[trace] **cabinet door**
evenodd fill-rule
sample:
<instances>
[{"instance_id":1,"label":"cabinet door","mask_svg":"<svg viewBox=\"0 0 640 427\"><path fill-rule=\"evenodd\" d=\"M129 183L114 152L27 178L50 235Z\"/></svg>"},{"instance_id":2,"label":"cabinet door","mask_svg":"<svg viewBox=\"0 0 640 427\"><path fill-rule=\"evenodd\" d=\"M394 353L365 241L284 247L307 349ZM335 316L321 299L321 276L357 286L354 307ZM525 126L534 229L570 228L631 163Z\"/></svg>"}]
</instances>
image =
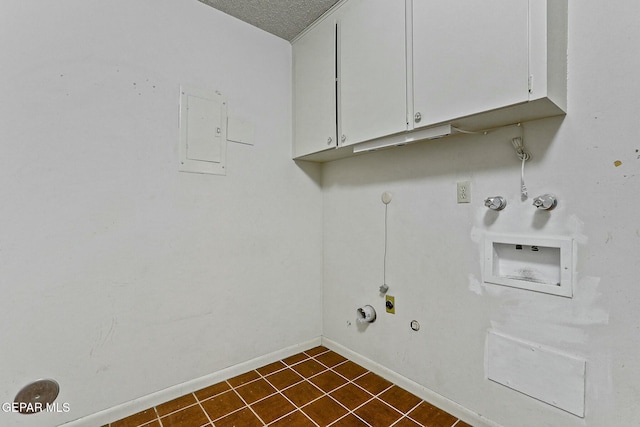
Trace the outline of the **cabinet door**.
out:
<instances>
[{"instance_id":1,"label":"cabinet door","mask_svg":"<svg viewBox=\"0 0 640 427\"><path fill-rule=\"evenodd\" d=\"M405 2L398 0L349 0L340 9L338 18L339 48L339 133L343 141L341 145L349 145L406 130L406 83Z\"/></svg>"},{"instance_id":2,"label":"cabinet door","mask_svg":"<svg viewBox=\"0 0 640 427\"><path fill-rule=\"evenodd\" d=\"M449 121L453 119L514 104L528 100L528 0L413 0L413 31L414 111L421 114L422 119L413 126L418 127Z\"/></svg>"},{"instance_id":3,"label":"cabinet door","mask_svg":"<svg viewBox=\"0 0 640 427\"><path fill-rule=\"evenodd\" d=\"M336 82L335 78L336 70L336 24L334 19L329 16L296 41L293 48L294 110L294 131L293 154L294 158L332 148L337 147L336 126Z\"/></svg>"}]
</instances>

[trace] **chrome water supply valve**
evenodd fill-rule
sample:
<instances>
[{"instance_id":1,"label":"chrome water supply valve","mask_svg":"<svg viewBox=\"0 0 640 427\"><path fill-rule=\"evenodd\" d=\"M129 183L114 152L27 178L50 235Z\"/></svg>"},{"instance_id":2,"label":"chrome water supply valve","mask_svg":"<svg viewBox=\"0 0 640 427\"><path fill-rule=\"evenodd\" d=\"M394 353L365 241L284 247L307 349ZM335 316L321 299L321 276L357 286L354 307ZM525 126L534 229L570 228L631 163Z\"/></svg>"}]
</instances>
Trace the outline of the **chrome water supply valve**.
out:
<instances>
[{"instance_id":1,"label":"chrome water supply valve","mask_svg":"<svg viewBox=\"0 0 640 427\"><path fill-rule=\"evenodd\" d=\"M506 206L506 200L501 196L492 196L494 197L489 197L485 199L484 203L487 208L498 211L503 210Z\"/></svg>"},{"instance_id":2,"label":"chrome water supply valve","mask_svg":"<svg viewBox=\"0 0 640 427\"><path fill-rule=\"evenodd\" d=\"M555 195L548 194L544 194L535 198L533 201L533 204L536 208L544 210L553 210L557 205L557 199Z\"/></svg>"}]
</instances>

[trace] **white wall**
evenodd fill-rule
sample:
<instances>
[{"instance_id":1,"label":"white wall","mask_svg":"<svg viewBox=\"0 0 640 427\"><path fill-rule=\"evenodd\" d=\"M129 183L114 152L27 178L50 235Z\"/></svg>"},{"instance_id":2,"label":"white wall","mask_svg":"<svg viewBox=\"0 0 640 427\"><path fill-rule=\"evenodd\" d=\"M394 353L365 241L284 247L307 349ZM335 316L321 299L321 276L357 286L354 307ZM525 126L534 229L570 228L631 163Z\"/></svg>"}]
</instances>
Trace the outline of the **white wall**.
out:
<instances>
[{"instance_id":1,"label":"white wall","mask_svg":"<svg viewBox=\"0 0 640 427\"><path fill-rule=\"evenodd\" d=\"M0 425L48 426L60 424L319 336L321 332L321 195L318 166L297 167L291 160L291 48L289 43L236 20L196 1L138 0L35 2L4 0L0 6L0 118L0 280L3 286L0 301L0 402L10 402L24 384L43 377L56 379L62 387L58 402L69 402L70 414L22 416L0 412ZM253 121L257 133L255 147L229 144L226 176L177 173L179 89L180 84L220 90L228 100L229 112Z\"/></svg>"},{"instance_id":2,"label":"white wall","mask_svg":"<svg viewBox=\"0 0 640 427\"><path fill-rule=\"evenodd\" d=\"M519 201L519 164L509 140L518 133L510 128L484 136L462 136L408 146L325 164L323 171L324 211L324 320L323 335L506 427L640 425L638 351L640 344L638 307L640 303L640 228L638 224L638 187L640 183L640 146L637 120L640 86L635 75L640 66L637 53L639 3L627 0L611 5L595 1L571 1L569 5L569 112L566 117L526 123L523 138L534 159L527 163L526 180L531 196L553 191L559 198L559 207L551 213L537 212L529 202ZM485 338L489 329L552 347L587 359L586 417L582 419L485 379ZM482 286L482 237L487 231L496 232L571 236L578 241L577 280L573 299L496 286ZM390 294L396 297L397 315L385 315L378 287L382 281L384 206L379 199L384 190L395 196L389 207L389 237L387 279ZM357 306L373 303L381 317L363 332L354 323ZM490 195L505 195L508 207L497 216L487 211L481 200ZM472 204L456 204L456 181L472 181ZM409 329L410 319L418 319L423 327L416 334Z\"/></svg>"}]
</instances>

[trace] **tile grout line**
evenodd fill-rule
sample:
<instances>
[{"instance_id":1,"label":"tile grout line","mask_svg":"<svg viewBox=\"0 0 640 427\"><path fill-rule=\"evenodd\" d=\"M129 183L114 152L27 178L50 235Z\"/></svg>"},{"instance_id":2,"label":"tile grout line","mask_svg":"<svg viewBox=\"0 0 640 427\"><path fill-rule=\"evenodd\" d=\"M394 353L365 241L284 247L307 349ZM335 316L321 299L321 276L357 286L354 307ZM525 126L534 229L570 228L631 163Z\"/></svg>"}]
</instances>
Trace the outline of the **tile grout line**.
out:
<instances>
[{"instance_id":1,"label":"tile grout line","mask_svg":"<svg viewBox=\"0 0 640 427\"><path fill-rule=\"evenodd\" d=\"M379 397L380 396L393 387L398 386L390 381L391 385L382 390L375 395L365 388L354 382L358 379L361 378L370 373L376 375L376 374L368 370L362 374L356 377L352 380L333 370L333 367L328 369L347 380L347 382L331 391L331 393L350 384L354 385L372 396L372 397L356 407L352 411L336 399L333 399L348 411L348 413L339 418L329 425L332 426L340 420L351 414L368 425L370 425L354 412L376 399L400 414L401 416L391 425L395 425L405 417L409 418L421 426L421 425L407 415L423 402L422 398L416 405L406 412L400 410ZM348 361L348 360L334 366L334 368Z\"/></svg>"},{"instance_id":2,"label":"tile grout line","mask_svg":"<svg viewBox=\"0 0 640 427\"><path fill-rule=\"evenodd\" d=\"M327 350L320 353L318 353L314 355L313 356L309 354L305 351L303 351L307 356L311 358L316 358L314 357L319 356L330 352L331 350L327 348ZM307 351L309 351L308 349Z\"/></svg>"},{"instance_id":3,"label":"tile grout line","mask_svg":"<svg viewBox=\"0 0 640 427\"><path fill-rule=\"evenodd\" d=\"M303 376L301 380L284 388L282 391L272 383L264 376L262 378L272 387L277 391L277 392L264 398L263 400L274 395L278 394L282 397L287 401L292 404L295 409L278 418L272 421L272 423L294 412L298 409L297 405L293 402L285 395L281 392L293 387L298 384L304 381ZM258 373L261 375L263 374Z\"/></svg>"},{"instance_id":4,"label":"tile grout line","mask_svg":"<svg viewBox=\"0 0 640 427\"><path fill-rule=\"evenodd\" d=\"M369 370L358 376L353 378L353 380L346 377L339 372L335 371L334 368L343 364L347 363L350 359L346 359L346 360L338 364L334 365L334 367L328 367L328 369L345 379L348 382L330 392L333 392L351 383L351 384L372 395L373 397L362 404L355 408L352 412L360 408L387 391L395 385L397 385L389 381L391 385L383 390L376 394L371 393L371 392L358 384L354 382L361 378L370 373L378 375ZM385 404L405 416L411 411L404 413L398 409L388 403L382 399L378 399ZM421 400L416 406L423 402ZM415 406L411 409L411 410L415 409ZM352 414L356 416L356 414Z\"/></svg>"},{"instance_id":5,"label":"tile grout line","mask_svg":"<svg viewBox=\"0 0 640 427\"><path fill-rule=\"evenodd\" d=\"M148 410L153 409L156 415L156 419L149 420L137 425L133 427L142 427L154 421L159 421L161 426L162 427L162 423L160 421L160 417L159 417L157 412L154 407L152 407L139 412L143 412ZM111 424L115 423L115 422L124 420L125 419L129 418L129 417L125 417L125 418L109 423L106 424L106 427L111 427ZM137 415L135 414L134 414L130 416L130 417L134 415Z\"/></svg>"},{"instance_id":6,"label":"tile grout line","mask_svg":"<svg viewBox=\"0 0 640 427\"><path fill-rule=\"evenodd\" d=\"M248 405L241 407L234 410L218 417L213 420L212 423L215 424L215 422L225 417L236 413L239 412L247 407Z\"/></svg>"},{"instance_id":7,"label":"tile grout line","mask_svg":"<svg viewBox=\"0 0 640 427\"><path fill-rule=\"evenodd\" d=\"M215 425L215 422L227 416L231 415L244 409L250 407L243 398L236 392L234 387L227 381L224 381L229 385L230 389L223 392L217 394L206 399L202 400L202 402L209 400L221 395L229 392L233 392L237 396L238 396L244 405L244 406L238 408L234 410L220 416L212 420L211 423ZM245 383L240 385L242 386L248 383Z\"/></svg>"},{"instance_id":8,"label":"tile grout line","mask_svg":"<svg viewBox=\"0 0 640 427\"><path fill-rule=\"evenodd\" d=\"M154 408L157 414L159 420L168 416L189 408L198 404L198 401L196 397L196 403L192 403L188 405L184 406L182 406L178 409L160 416L158 411L157 410L157 406L155 407ZM178 397L178 399L183 397L187 395L183 395L183 396ZM144 427L144 424L142 424L142 425L138 427ZM165 402L163 403L167 403L169 402Z\"/></svg>"},{"instance_id":9,"label":"tile grout line","mask_svg":"<svg viewBox=\"0 0 640 427\"><path fill-rule=\"evenodd\" d=\"M201 409L204 413L208 420L210 425L213 425L213 421L207 412L202 405L201 402L195 394L195 392L192 393L192 394L196 400L197 404Z\"/></svg>"},{"instance_id":10,"label":"tile grout line","mask_svg":"<svg viewBox=\"0 0 640 427\"><path fill-rule=\"evenodd\" d=\"M338 422L346 418L347 416L352 415L359 420L363 422L366 426L371 427L373 426L364 420L359 416L351 411L350 411L345 414L331 423L327 427L335 426Z\"/></svg>"},{"instance_id":11,"label":"tile grout line","mask_svg":"<svg viewBox=\"0 0 640 427\"><path fill-rule=\"evenodd\" d=\"M277 370L263 374L257 369L253 370L259 377L233 387L228 379L224 381L230 388L201 400L196 396L195 392L191 393L195 397L196 403L185 406L163 415L163 418L189 408L198 405L208 419L207 425L215 427L215 423L203 407L202 402L213 399L232 390L245 405L218 418L218 420L247 408L252 412L263 425L268 425L254 410L238 392L237 389L256 382L262 379L276 391L251 403L256 404L278 394L291 404L295 409L270 422L272 424L290 415L298 410L316 426L317 422L309 417L302 409L327 396L347 411L346 413L329 424L329 426L333 426L351 414L368 426L371 425L354 412L377 399L401 415L399 419L392 423L391 427L395 426L405 417L421 426L423 425L408 415L425 401L421 399L415 406L404 412L379 397L397 384L392 384L375 394L354 382L370 373L377 375L369 370L351 379L342 374L334 369L349 362L351 360L339 354L344 360L331 366L317 359L318 357L329 353L333 350L328 349L313 356L303 351L305 358L289 365L283 359L279 361L283 366ZM365 401L351 410L330 394L345 387L350 384L372 396ZM303 383L307 383L322 393L320 396L300 406L291 401L283 392ZM326 392L310 380L328 372L331 372L347 382ZM301 376L300 380L281 389L275 386L267 377L284 371L290 368L295 374ZM326 368L321 371L310 376L306 377L292 368L311 360ZM156 406L152 407L157 419L138 425L140 427L157 420L161 427L165 427ZM462 421L458 418L451 427L458 425Z\"/></svg>"},{"instance_id":12,"label":"tile grout line","mask_svg":"<svg viewBox=\"0 0 640 427\"><path fill-rule=\"evenodd\" d=\"M231 390L235 390L236 389L255 382L261 379L265 379L266 381L266 376L272 375L283 371L288 368L290 369L294 366L296 366L309 360L315 357L308 355L305 351L301 352L308 356L303 360L291 364L287 364L283 359L278 361L283 364L283 367L279 369L264 375L256 369L253 370L259 375L259 377L244 383L239 384L236 386L231 385L228 379L224 381L229 385L230 389L216 394L211 396L206 399L203 399L202 402L213 398ZM191 404L180 409L164 415L165 416L172 414L180 410L185 409L191 406L193 406L196 404ZM327 350L317 354L317 356L330 352L332 350L327 349ZM282 390L285 390L301 382L306 378L302 377L302 380ZM331 368L326 367L328 368L319 373L312 376L318 375ZM349 360L347 359L339 364L345 363ZM196 397L196 401L200 403L200 400ZM317 362L325 366L327 366L319 361ZM264 400L264 398L256 401L255 403L259 402L260 400ZM294 370L295 374L299 374L298 372ZM269 384L273 386L270 382ZM246 372L248 373L252 371ZM195 391L193 394L195 395ZM245 375L246 374L240 374ZM232 379L234 378L229 378Z\"/></svg>"},{"instance_id":13,"label":"tile grout line","mask_svg":"<svg viewBox=\"0 0 640 427\"><path fill-rule=\"evenodd\" d=\"M422 404L422 403L426 403L432 406L430 403L425 400L422 400L421 402L409 411L407 413L405 416L420 426L423 426L423 424L410 416L411 415L407 415L414 410L418 406ZM453 427L459 423L461 419L457 419L451 427ZM446 412L439 408L434 406L437 409L441 412L449 414Z\"/></svg>"},{"instance_id":14,"label":"tile grout line","mask_svg":"<svg viewBox=\"0 0 640 427\"><path fill-rule=\"evenodd\" d=\"M267 399L272 396L280 392L281 391L271 383L266 377L262 377L257 380L261 379L265 380L268 384L276 390L276 392L270 394L255 401L251 403L252 405L260 402ZM303 382L304 382L305 378L302 378L301 380L282 389L282 391L288 390L289 389ZM231 389L235 391L236 387ZM245 384L241 385L244 386Z\"/></svg>"},{"instance_id":15,"label":"tile grout line","mask_svg":"<svg viewBox=\"0 0 640 427\"><path fill-rule=\"evenodd\" d=\"M251 407L241 395L233 388L233 392L243 401L247 408L249 408L251 411L264 426L266 426L266 424L258 414ZM245 408L241 408L237 411L233 411L235 412L239 412L238 411ZM221 417L217 419L224 418L222 417ZM256 401L257 402L252 402L254 403L258 402ZM258 375L260 375L259 372ZM231 414L226 414L229 415Z\"/></svg>"},{"instance_id":16,"label":"tile grout line","mask_svg":"<svg viewBox=\"0 0 640 427\"><path fill-rule=\"evenodd\" d=\"M315 358L303 352L307 356L306 358L297 362L288 365L284 360L286 359L279 360L284 366L279 369L264 375L256 369L252 370L257 373L260 377L234 387L226 380L227 383L233 388L237 388L251 383L257 381L262 378L263 379L268 376L281 372L288 368L291 369L295 366L299 365L311 359ZM316 360L316 361L324 366L328 369L331 369L321 362ZM328 350L317 355L321 355L327 353L332 350ZM349 360L347 359L339 364L345 363ZM294 370L294 372L299 373ZM314 374L313 376L318 375ZM321 373L325 371L319 372Z\"/></svg>"},{"instance_id":17,"label":"tile grout line","mask_svg":"<svg viewBox=\"0 0 640 427\"><path fill-rule=\"evenodd\" d=\"M215 422L229 415L231 415L244 409L248 407L249 406L243 398L237 393L233 387L229 384L231 388L208 398L207 399L203 399L202 402L209 400L226 393L233 392L234 392L234 394L240 398L245 406L240 407L234 410L220 416L212 420L211 423L215 425ZM254 402L255 403L259 401ZM241 384L244 385L246 384ZM264 399L259 399L262 400Z\"/></svg>"},{"instance_id":18,"label":"tile grout line","mask_svg":"<svg viewBox=\"0 0 640 427\"><path fill-rule=\"evenodd\" d=\"M279 391L275 386L276 392L255 401L251 403L255 404L265 400L270 397L274 396L275 394L279 394L283 396L286 400L293 404L296 409L287 413L284 415L272 421L271 424L289 415L297 410L301 410L303 408L328 395L328 394L306 378L302 377L301 380ZM294 387L305 382L307 383L322 393L322 395L312 400L301 406L297 405L285 396L282 392ZM202 400L202 402L209 400L228 392L233 391L239 396L245 405L245 407L241 407L219 417L218 417L211 422L215 424L215 422L229 415L233 414L251 406L236 392L236 388L246 385L257 380L250 381L252 382L242 384L237 387L231 387L231 389L217 394L206 399ZM268 379L263 377L263 379L269 383L273 388L273 384L268 381ZM317 427L317 423L313 420L310 420L316 425ZM306 415L307 417L306 413L302 412ZM315 376L320 374L316 374Z\"/></svg>"},{"instance_id":19,"label":"tile grout line","mask_svg":"<svg viewBox=\"0 0 640 427\"><path fill-rule=\"evenodd\" d=\"M415 423L420 427L424 427L424 425L411 417L407 414L405 414L399 419L390 426L390 427L394 427L395 426L401 421L404 419L408 419Z\"/></svg>"},{"instance_id":20,"label":"tile grout line","mask_svg":"<svg viewBox=\"0 0 640 427\"><path fill-rule=\"evenodd\" d=\"M266 377L255 369L254 371L260 376L257 378L240 384L234 387L228 380L223 381L231 388L229 389L211 396L206 399L201 400L193 393L196 403L185 406L162 416L165 417L196 405L199 405L206 415L212 424L214 423L201 405L201 402L212 399L229 391L234 391L236 395L238 395L245 405L250 408L253 413L266 425L264 422L255 412L236 390L236 389L255 382L261 379L263 379L269 383L274 389L297 408L299 408L294 404L266 379ZM267 375L275 374L291 368L314 358L315 357L309 355L305 352L303 352L307 357L304 359L289 365L283 359L279 361L284 365L281 369L271 372ZM245 408L239 408L220 417L216 418L217 421L225 416L230 415ZM301 376L301 380L289 386L282 390L283 391L296 385L304 381L306 379ZM254 404L273 396L275 392L265 397L251 403ZM161 423L161 427L163 427L158 411L155 406L154 409L158 417L158 421ZM327 368L321 372L312 376L312 378L326 371L331 368ZM332 350L328 350L316 355L317 356L327 353ZM319 363L326 367L326 365L319 361L316 361ZM318 388L317 386L309 381L314 387ZM296 374L300 374L298 372L292 369ZM346 360L340 364L348 362ZM320 391L325 392L323 390L319 389ZM145 424L143 424L138 427L141 427ZM285 415L285 416L291 413L291 412Z\"/></svg>"},{"instance_id":21,"label":"tile grout line","mask_svg":"<svg viewBox=\"0 0 640 427\"><path fill-rule=\"evenodd\" d=\"M248 385L259 380L261 378L259 377L251 380L237 385L238 386L233 386L229 381L230 379L237 378L235 377L234 377L224 381L233 389L238 388L243 386ZM255 372L260 376L260 373L256 371L258 370L252 370ZM252 371L249 371L244 374L240 374L243 375L250 373Z\"/></svg>"},{"instance_id":22,"label":"tile grout line","mask_svg":"<svg viewBox=\"0 0 640 427\"><path fill-rule=\"evenodd\" d=\"M311 401L303 406L306 406L325 396L329 397L338 403L342 406L348 411L350 410L347 408L331 396L330 397L330 393L344 387L350 383L357 387L361 389L372 396L372 398L366 401L368 402L375 397L374 395L367 390L356 384L353 381L332 369L321 362L317 361L321 364L328 368L321 372L313 375L305 379L324 394L320 397ZM326 392L309 380L312 378L314 378L328 371L330 371L343 378L346 382L340 386L334 389L329 392ZM366 375L371 371L367 371L353 379L356 380ZM342 364L347 362L349 360L346 360L334 366L338 366Z\"/></svg>"},{"instance_id":23,"label":"tile grout line","mask_svg":"<svg viewBox=\"0 0 640 427\"><path fill-rule=\"evenodd\" d=\"M232 388L227 389L223 391L212 395L204 399L199 399L196 395L196 400L199 402L204 402L210 400L230 391L234 389L230 386ZM195 396L195 391L194 394Z\"/></svg>"},{"instance_id":24,"label":"tile grout line","mask_svg":"<svg viewBox=\"0 0 640 427\"><path fill-rule=\"evenodd\" d=\"M425 401L421 399L420 402L419 402L413 407L409 410L407 412L405 415L409 416L407 415L412 412L414 410L424 402L425 402Z\"/></svg>"},{"instance_id":25,"label":"tile grout line","mask_svg":"<svg viewBox=\"0 0 640 427\"><path fill-rule=\"evenodd\" d=\"M372 372L368 370L357 376L351 380L333 369L348 362L349 358L332 366L326 364L305 353L308 358L287 366L279 370L270 373L266 376L255 370L260 377L256 379L232 388L233 389L258 381L259 379L263 379L277 391L269 395L252 403L253 404L257 403L277 394L279 394L294 406L295 409L271 422L275 422L289 415L297 410L301 411L306 415L302 409L323 398L328 397L345 409L348 412L328 425L332 426L349 415L352 415L369 426L371 425L365 421L354 412L369 403L388 390L392 388L395 384L391 383L391 385L376 394L374 394L354 382ZM327 368L319 372L308 377L301 376L302 380L290 385L280 390L271 383L266 377L283 371L288 368L301 364L312 359ZM310 384L323 394L317 398L299 407L289 399L282 392L299 384L305 381ZM331 395L330 394L348 385L351 384L367 393L371 397L361 404L351 410ZM309 380L330 371L347 381L345 383L327 392ZM398 422L412 410L422 402L421 401L409 411L405 414L382 399L377 399L402 415L394 424ZM332 351L328 350L314 356L319 356ZM235 413L242 409L241 408L228 414ZM299 371L291 370L300 375ZM310 420L315 424L318 425L314 420Z\"/></svg>"},{"instance_id":26,"label":"tile grout line","mask_svg":"<svg viewBox=\"0 0 640 427\"><path fill-rule=\"evenodd\" d=\"M289 367L286 365L284 365L284 367L268 373L268 374L265 375L270 375L275 374L281 372L287 368ZM260 373L257 369L255 370L260 376L264 377L264 374ZM259 378L255 380L250 381L252 382L258 380Z\"/></svg>"},{"instance_id":27,"label":"tile grout line","mask_svg":"<svg viewBox=\"0 0 640 427\"><path fill-rule=\"evenodd\" d=\"M332 425L339 420L347 416L350 412L348 408L343 405L343 404L328 393L321 389L316 385L307 379L307 382L320 391L322 395L308 402L300 407L298 408L301 410L304 408L325 397L327 397L345 409L348 412L328 425ZM330 391L332 392L347 385L348 382ZM314 423L316 421L312 420ZM364 423L367 424L369 423Z\"/></svg>"},{"instance_id":28,"label":"tile grout line","mask_svg":"<svg viewBox=\"0 0 640 427\"><path fill-rule=\"evenodd\" d=\"M377 399L402 415L399 419L402 419L405 415L396 408L390 405L386 402L378 397L380 395L391 388L394 384L391 385L377 394L373 395L374 394L365 389L364 390L368 393L372 395L372 397L356 407L352 410L346 407L340 402L336 400L339 404L349 411L349 412L339 419L346 417L349 413L353 415L364 422L368 425L370 424L365 421L357 414L354 412L363 407L376 399ZM362 388L357 384L353 384L356 386Z\"/></svg>"},{"instance_id":29,"label":"tile grout line","mask_svg":"<svg viewBox=\"0 0 640 427\"><path fill-rule=\"evenodd\" d=\"M394 386L398 385L391 382L390 386L384 389L375 395L364 388L355 382L358 379L363 377L369 373L376 374L368 370L364 373L356 377L352 380L337 372L331 366L330 370L348 381L348 382L337 388L331 391L333 392L345 386L350 383L373 396L372 398L366 401L349 412L364 422L355 412L356 411L377 398L380 401L397 412L402 416L391 425L393 426L400 422L405 416L417 424L422 427L422 424L418 422L409 416L409 413L416 409L421 404L424 402L429 403L422 399L413 407L406 412L405 413L379 397ZM348 359L334 366L335 367L346 363L350 360ZM347 416L349 414L346 414L330 425L332 425L339 420ZM458 419L455 424L450 427L454 427L460 420ZM349 410L346 406L345 409ZM365 424L369 424L366 421Z\"/></svg>"},{"instance_id":30,"label":"tile grout line","mask_svg":"<svg viewBox=\"0 0 640 427\"><path fill-rule=\"evenodd\" d=\"M293 404L296 409L300 411L315 424L318 425L314 420L308 417L302 409L323 398L324 397L328 397L348 411L347 413L333 422L333 424L351 413L348 408L347 408L314 383L309 380L329 371L330 371L345 379L346 383L330 391L332 392L349 384L352 381L350 380L334 370L326 364L316 359L305 352L302 352L309 357L287 367L291 368L293 366L300 364L312 359L327 369L325 369L308 377L301 376L302 380L283 389L282 391L284 391L304 381L319 390L322 394L317 398L312 400L301 406L298 406L287 398L283 393L275 387L277 393L281 394L286 400ZM272 386L274 385L264 376L256 370L259 375ZM350 360L345 358L345 360L333 366L335 367L339 366L349 361ZM294 412L294 410L273 421L275 422ZM357 379L365 375L371 371L367 371L353 379ZM329 352L332 350L328 350L315 355L316 357ZM376 397L366 390L363 390L374 397L366 401L365 404ZM269 374L271 375L284 370L284 368ZM300 375L299 372L292 369L296 374ZM273 395L273 394L262 399L263 400ZM354 414L359 420L361 418ZM359 387L356 383L355 386Z\"/></svg>"},{"instance_id":31,"label":"tile grout line","mask_svg":"<svg viewBox=\"0 0 640 427\"><path fill-rule=\"evenodd\" d=\"M417 404L406 412L403 417L402 417L394 423L391 427L392 427L402 420L405 417L416 423L418 425L422 427L423 427L423 424L412 418L409 414L422 404L422 403L426 401L420 400Z\"/></svg>"},{"instance_id":32,"label":"tile grout line","mask_svg":"<svg viewBox=\"0 0 640 427\"><path fill-rule=\"evenodd\" d=\"M415 419L408 415L406 415L406 417L420 426L424 426L423 424L419 422Z\"/></svg>"},{"instance_id":33,"label":"tile grout line","mask_svg":"<svg viewBox=\"0 0 640 427\"><path fill-rule=\"evenodd\" d=\"M337 372L332 368L327 369L333 372L347 381L346 383L335 389L331 391L331 393L350 384L362 390L366 393L372 396L364 402L356 407L352 411L343 404L328 393L325 394L338 403L342 407L347 410L347 413L337 419L330 424L330 426L334 424L351 414L358 419L362 421L368 426L371 425L363 419L354 412L375 399L377 395L375 395L369 391L365 389L354 381L363 377L372 371L367 370L363 373L352 380ZM343 362L334 366L334 368L348 361L348 359ZM387 390L391 386L386 389L380 392L379 394Z\"/></svg>"},{"instance_id":34,"label":"tile grout line","mask_svg":"<svg viewBox=\"0 0 640 427\"><path fill-rule=\"evenodd\" d=\"M268 398L273 396L279 392L275 386L276 392L270 394L251 403L251 405L264 401ZM240 394L235 390L238 388L232 388L209 398L203 400L203 402L212 398L228 392L233 391L238 395ZM283 391L287 390L305 381L304 377L302 380L295 383L289 386L282 390ZM240 408L232 411L227 414L231 414L236 412L244 408ZM261 378L268 382L272 387L273 385L265 378ZM225 416L223 416L216 418L217 421ZM248 404L242 399L247 406L251 406ZM246 385L245 383L240 386Z\"/></svg>"},{"instance_id":35,"label":"tile grout line","mask_svg":"<svg viewBox=\"0 0 640 427\"><path fill-rule=\"evenodd\" d=\"M271 423L274 423L287 416L297 411L303 412L304 416L307 416L301 409L301 408L289 399L282 391L288 390L290 388L305 381L305 377L301 377L302 380L288 386L284 389L280 390L276 387L265 377L262 378L277 391L273 394L261 400L263 400L276 394L278 394L288 401L288 402L292 404L295 410L289 412L278 418L272 421ZM311 418L307 417L317 426L319 425L313 420ZM311 384L315 386L312 382ZM298 374L295 370L296 374Z\"/></svg>"},{"instance_id":36,"label":"tile grout line","mask_svg":"<svg viewBox=\"0 0 640 427\"><path fill-rule=\"evenodd\" d=\"M162 421L160 415L159 417L159 412L158 412L156 407L154 405L153 409L156 414L157 420L159 422L160 426L161 427L165 426L164 425Z\"/></svg>"}]
</instances>

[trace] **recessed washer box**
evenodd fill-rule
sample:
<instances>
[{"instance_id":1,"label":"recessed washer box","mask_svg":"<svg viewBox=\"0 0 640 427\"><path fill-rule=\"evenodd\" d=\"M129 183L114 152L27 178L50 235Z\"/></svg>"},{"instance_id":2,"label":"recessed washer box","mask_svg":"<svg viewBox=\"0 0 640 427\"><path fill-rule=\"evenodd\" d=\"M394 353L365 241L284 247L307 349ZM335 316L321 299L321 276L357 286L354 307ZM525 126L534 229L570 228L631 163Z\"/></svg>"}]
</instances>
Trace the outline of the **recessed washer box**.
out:
<instances>
[{"instance_id":1,"label":"recessed washer box","mask_svg":"<svg viewBox=\"0 0 640 427\"><path fill-rule=\"evenodd\" d=\"M573 268L574 248L573 239L566 237L546 237L489 234L485 235L484 261L484 282L567 297L573 297Z\"/></svg>"}]
</instances>

